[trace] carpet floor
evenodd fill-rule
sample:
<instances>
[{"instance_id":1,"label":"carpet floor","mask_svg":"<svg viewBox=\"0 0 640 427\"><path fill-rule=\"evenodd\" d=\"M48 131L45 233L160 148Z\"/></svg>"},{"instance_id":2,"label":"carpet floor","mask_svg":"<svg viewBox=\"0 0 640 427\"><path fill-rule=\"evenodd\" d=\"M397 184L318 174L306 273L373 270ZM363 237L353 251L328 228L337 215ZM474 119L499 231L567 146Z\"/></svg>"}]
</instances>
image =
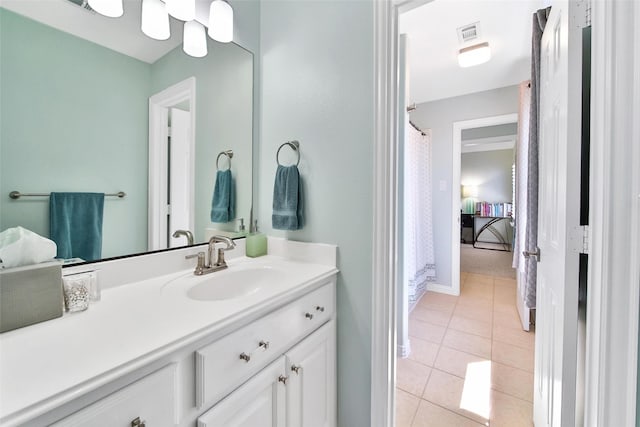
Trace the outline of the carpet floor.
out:
<instances>
[{"instance_id":1,"label":"carpet floor","mask_svg":"<svg viewBox=\"0 0 640 427\"><path fill-rule=\"evenodd\" d=\"M463 272L512 278L516 277L515 271L512 267L513 252L507 252L475 248L470 244L461 244L460 259L460 270Z\"/></svg>"}]
</instances>

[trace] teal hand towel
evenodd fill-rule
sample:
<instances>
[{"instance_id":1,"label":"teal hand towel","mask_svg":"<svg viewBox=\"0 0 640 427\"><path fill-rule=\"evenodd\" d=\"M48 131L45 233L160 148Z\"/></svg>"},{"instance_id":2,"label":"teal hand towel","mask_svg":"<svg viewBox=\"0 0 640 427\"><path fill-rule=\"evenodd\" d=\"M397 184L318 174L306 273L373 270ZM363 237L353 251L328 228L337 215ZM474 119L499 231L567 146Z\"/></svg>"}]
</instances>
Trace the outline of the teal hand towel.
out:
<instances>
[{"instance_id":1,"label":"teal hand towel","mask_svg":"<svg viewBox=\"0 0 640 427\"><path fill-rule=\"evenodd\" d=\"M212 222L219 223L223 223L231 221L235 218L235 191L231 171L228 169L223 171L217 171L216 178L212 200L210 217Z\"/></svg>"},{"instance_id":2,"label":"teal hand towel","mask_svg":"<svg viewBox=\"0 0 640 427\"><path fill-rule=\"evenodd\" d=\"M57 258L81 258L87 261L91 261L101 259L104 198L104 193L58 193L52 192L50 196L50 238L57 244Z\"/></svg>"},{"instance_id":3,"label":"teal hand towel","mask_svg":"<svg viewBox=\"0 0 640 427\"><path fill-rule=\"evenodd\" d=\"M297 230L302 228L303 224L302 197L302 181L297 166L283 166L279 165L276 172L273 197L273 204L272 225L274 229L287 230Z\"/></svg>"}]
</instances>

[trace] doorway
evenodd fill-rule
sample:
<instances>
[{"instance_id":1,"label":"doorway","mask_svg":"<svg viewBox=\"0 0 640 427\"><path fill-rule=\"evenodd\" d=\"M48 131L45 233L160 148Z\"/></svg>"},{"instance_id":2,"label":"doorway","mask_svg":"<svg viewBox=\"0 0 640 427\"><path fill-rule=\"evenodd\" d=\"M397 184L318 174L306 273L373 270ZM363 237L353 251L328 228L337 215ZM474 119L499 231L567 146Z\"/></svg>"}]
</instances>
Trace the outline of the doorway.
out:
<instances>
[{"instance_id":1,"label":"doorway","mask_svg":"<svg viewBox=\"0 0 640 427\"><path fill-rule=\"evenodd\" d=\"M176 230L194 231L194 177L195 153L196 81L194 76L167 88L149 98L149 206L148 251L182 246L186 243L172 237Z\"/></svg>"}]
</instances>

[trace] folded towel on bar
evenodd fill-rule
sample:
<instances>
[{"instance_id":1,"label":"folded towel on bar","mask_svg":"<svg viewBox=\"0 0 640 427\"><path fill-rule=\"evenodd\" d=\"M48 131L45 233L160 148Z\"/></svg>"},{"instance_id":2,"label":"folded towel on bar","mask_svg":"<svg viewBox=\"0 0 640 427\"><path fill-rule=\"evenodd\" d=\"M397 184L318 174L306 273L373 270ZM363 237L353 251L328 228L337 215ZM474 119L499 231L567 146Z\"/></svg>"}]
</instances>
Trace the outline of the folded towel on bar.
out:
<instances>
[{"instance_id":1,"label":"folded towel on bar","mask_svg":"<svg viewBox=\"0 0 640 427\"><path fill-rule=\"evenodd\" d=\"M229 222L235 219L235 191L231 171L228 169L223 171L217 171L216 178L212 200L210 217L212 222L219 223Z\"/></svg>"},{"instance_id":2,"label":"folded towel on bar","mask_svg":"<svg viewBox=\"0 0 640 427\"><path fill-rule=\"evenodd\" d=\"M53 261L56 255L56 244L52 241L18 225L0 232L0 266L3 268L8 268L40 263L47 261Z\"/></svg>"},{"instance_id":3,"label":"folded towel on bar","mask_svg":"<svg viewBox=\"0 0 640 427\"><path fill-rule=\"evenodd\" d=\"M274 229L287 230L297 230L303 228L302 189L302 181L297 166L286 166L278 165L275 178L273 198L273 204L272 225Z\"/></svg>"},{"instance_id":4,"label":"folded towel on bar","mask_svg":"<svg viewBox=\"0 0 640 427\"><path fill-rule=\"evenodd\" d=\"M104 193L61 193L51 192L50 197L50 237L57 245L57 258L67 259L72 258L80 258L86 261L91 261L101 259L104 198Z\"/></svg>"}]
</instances>

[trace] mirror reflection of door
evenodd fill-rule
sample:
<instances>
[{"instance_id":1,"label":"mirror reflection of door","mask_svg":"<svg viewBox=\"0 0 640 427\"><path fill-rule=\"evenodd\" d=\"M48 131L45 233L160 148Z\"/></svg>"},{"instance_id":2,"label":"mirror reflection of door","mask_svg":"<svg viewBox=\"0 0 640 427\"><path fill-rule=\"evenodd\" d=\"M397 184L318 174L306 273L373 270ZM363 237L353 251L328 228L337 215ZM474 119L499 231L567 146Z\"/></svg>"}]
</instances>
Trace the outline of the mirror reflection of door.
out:
<instances>
[{"instance_id":1,"label":"mirror reflection of door","mask_svg":"<svg viewBox=\"0 0 640 427\"><path fill-rule=\"evenodd\" d=\"M175 238L171 237L176 230L188 230L193 231L193 223L190 213L190 196L193 192L190 176L191 148L189 142L191 115L187 108L169 108L168 162L167 167L167 228L165 232L167 248L185 246L184 237Z\"/></svg>"}]
</instances>

